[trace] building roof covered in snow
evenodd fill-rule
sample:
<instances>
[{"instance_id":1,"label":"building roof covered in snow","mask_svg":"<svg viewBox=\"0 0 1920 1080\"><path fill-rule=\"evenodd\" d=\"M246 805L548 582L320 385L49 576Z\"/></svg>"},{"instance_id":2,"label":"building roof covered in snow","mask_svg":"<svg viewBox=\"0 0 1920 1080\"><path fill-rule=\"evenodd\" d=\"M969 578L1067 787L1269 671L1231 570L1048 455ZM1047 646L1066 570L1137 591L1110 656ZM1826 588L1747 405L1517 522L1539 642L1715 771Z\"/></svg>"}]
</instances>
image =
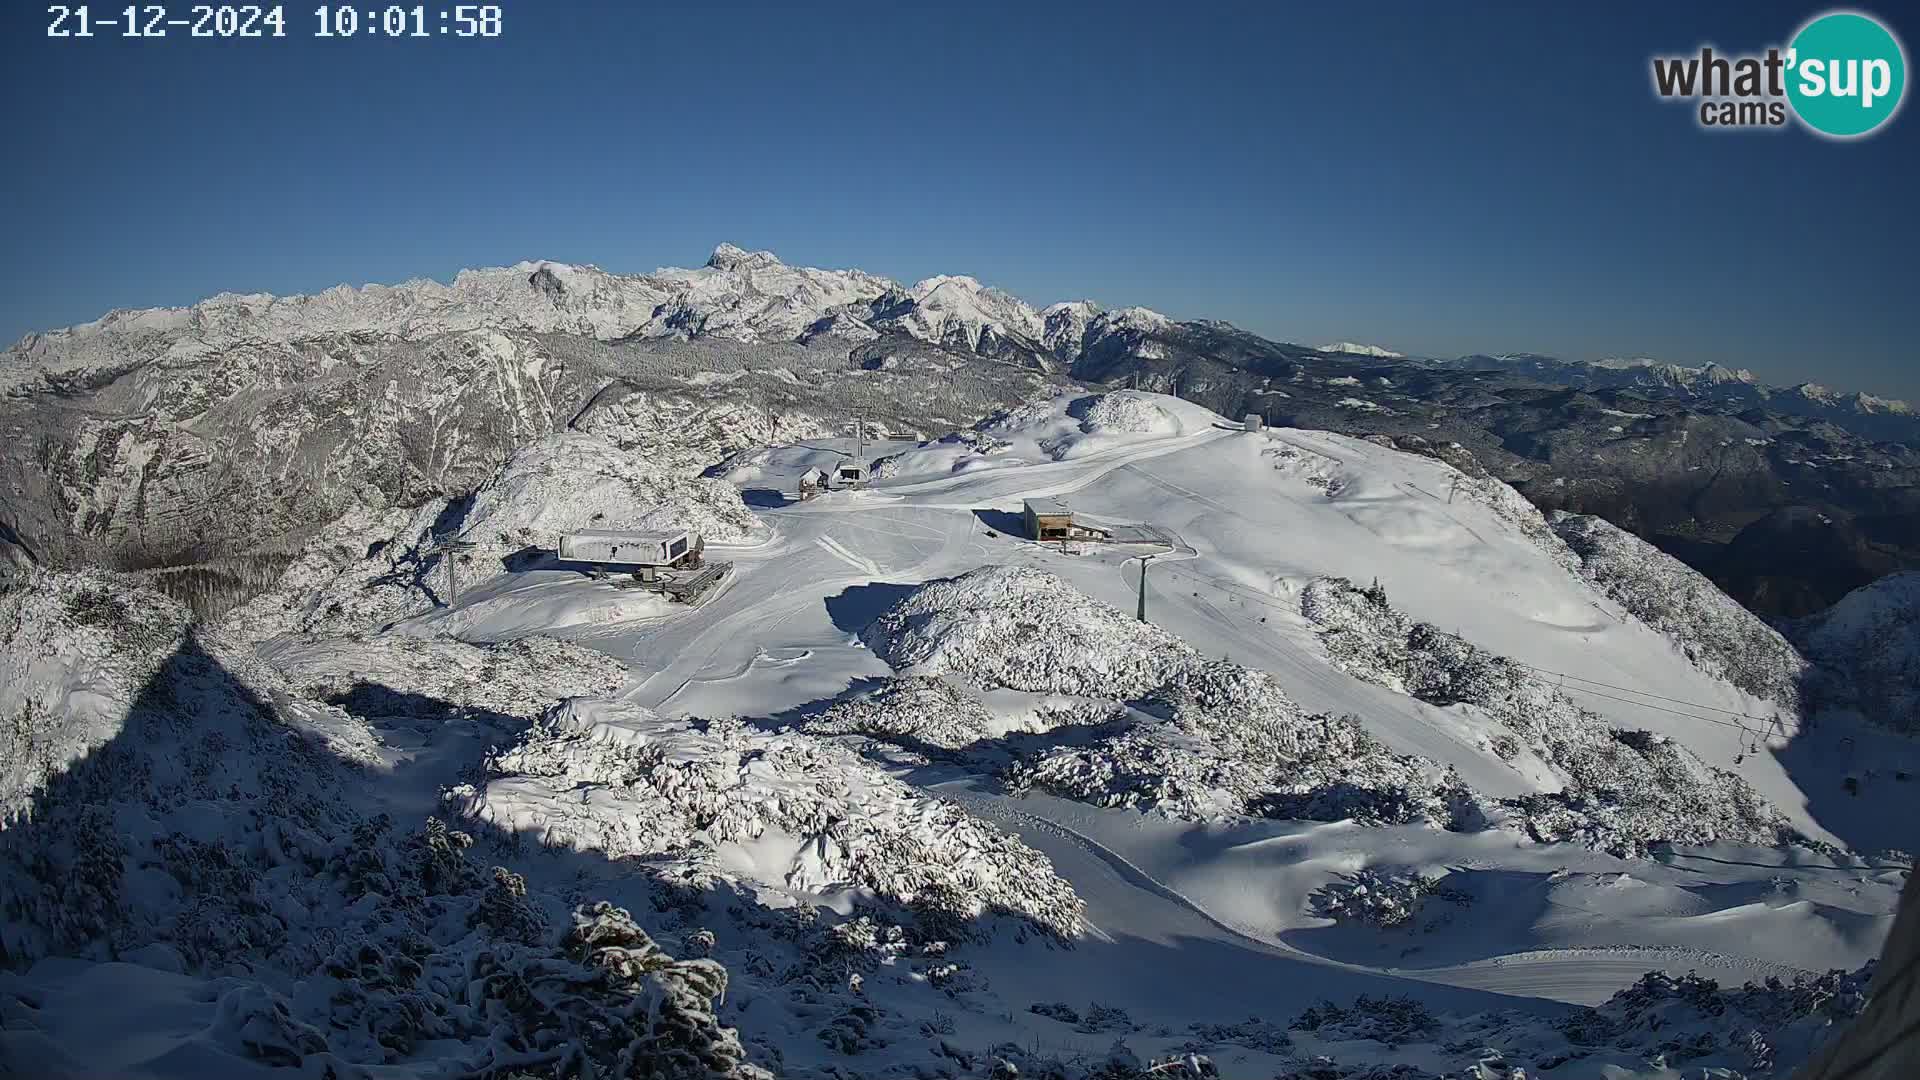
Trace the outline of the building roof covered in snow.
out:
<instances>
[{"instance_id":1,"label":"building roof covered in snow","mask_svg":"<svg viewBox=\"0 0 1920 1080\"><path fill-rule=\"evenodd\" d=\"M1037 516L1050 517L1070 517L1074 512L1065 498L1053 497L1039 497L1024 500L1024 507L1027 513Z\"/></svg>"},{"instance_id":2,"label":"building roof covered in snow","mask_svg":"<svg viewBox=\"0 0 1920 1080\"><path fill-rule=\"evenodd\" d=\"M623 530L589 529L575 530L566 535L578 538L596 540L618 540L630 543L646 543L665 542L681 538L687 534L689 530L683 528L667 530Z\"/></svg>"}]
</instances>

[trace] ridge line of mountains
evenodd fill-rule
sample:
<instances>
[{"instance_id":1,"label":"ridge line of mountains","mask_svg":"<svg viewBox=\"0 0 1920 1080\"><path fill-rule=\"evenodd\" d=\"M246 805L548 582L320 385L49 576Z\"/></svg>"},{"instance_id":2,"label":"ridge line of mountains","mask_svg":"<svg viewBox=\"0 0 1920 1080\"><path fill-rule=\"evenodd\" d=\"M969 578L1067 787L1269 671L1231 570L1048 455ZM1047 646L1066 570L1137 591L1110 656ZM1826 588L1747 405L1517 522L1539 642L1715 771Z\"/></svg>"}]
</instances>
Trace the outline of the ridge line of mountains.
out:
<instances>
[{"instance_id":1,"label":"ridge line of mountains","mask_svg":"<svg viewBox=\"0 0 1920 1080\"><path fill-rule=\"evenodd\" d=\"M1316 348L1273 341L1216 320L1176 320L1142 307L1105 310L1086 300L1035 307L967 276L937 276L908 286L861 271L789 267L771 253L722 244L702 268L627 275L549 261L462 272L450 283L422 280L285 297L225 293L190 307L113 312L89 324L25 337L0 355L0 430L22 449L0 462L0 553L63 565L172 566L287 549L355 503L407 504L472 488L524 439L568 427L599 432L695 471L752 444L839 431L857 413L890 430L939 435L1057 384L1125 386L1179 395L1230 417L1260 412L1269 422L1373 437L1466 463L1510 483L1543 509L1594 513L1661 545L1761 614L1798 617L1826 607L1856 586L1920 563L1920 418L1905 403L1817 387L1772 388L1742 370L1629 360L1574 362L1530 354L1429 359L1346 342Z\"/></svg>"},{"instance_id":2,"label":"ridge line of mountains","mask_svg":"<svg viewBox=\"0 0 1920 1080\"><path fill-rule=\"evenodd\" d=\"M130 335L179 328L217 335L238 330L246 320L289 309L313 316L312 331L324 330L330 311L364 302L389 319L388 331L406 336L438 330L432 316L456 307L460 297L497 301L499 279L520 277L555 304L557 318L548 319L514 304L488 304L476 320L449 318L445 328L492 326L504 330L550 330L648 337L717 333L745 340L806 340L819 334L890 330L988 355L1020 356L1038 364L1073 360L1091 332L1096 340L1121 329L1201 326L1245 333L1219 320L1176 320L1145 307L1106 309L1091 300L1062 301L1039 308L966 275L938 275L908 286L862 271L788 267L771 251L751 251L723 242L699 270L661 269L649 274L618 274L590 266L541 260L459 272L450 285L423 278L392 285L338 286L313 294L221 293L188 307L114 310L92 322L27 335L0 355L0 389L15 389L63 356L87 353L81 343L92 337ZM1534 353L1479 353L1448 358L1409 355L1373 345L1343 341L1311 347L1319 355L1402 361L1419 367L1510 372L1580 389L1631 388L1674 391L1858 426L1863 436L1901 440L1920 438L1920 418L1905 400L1835 390L1808 380L1785 388L1763 382L1749 370L1712 363L1692 367L1643 357L1570 360ZM702 271L742 278L741 300L756 295L787 301L713 322L701 306ZM563 305L568 278L593 282L585 307ZM268 315L264 331L302 332L301 316L281 320ZM636 299L661 294L645 320L636 320ZM616 300L611 311L593 311L595 298ZM795 333L793 315L817 314ZM1275 347L1299 351L1309 347L1268 340Z\"/></svg>"}]
</instances>

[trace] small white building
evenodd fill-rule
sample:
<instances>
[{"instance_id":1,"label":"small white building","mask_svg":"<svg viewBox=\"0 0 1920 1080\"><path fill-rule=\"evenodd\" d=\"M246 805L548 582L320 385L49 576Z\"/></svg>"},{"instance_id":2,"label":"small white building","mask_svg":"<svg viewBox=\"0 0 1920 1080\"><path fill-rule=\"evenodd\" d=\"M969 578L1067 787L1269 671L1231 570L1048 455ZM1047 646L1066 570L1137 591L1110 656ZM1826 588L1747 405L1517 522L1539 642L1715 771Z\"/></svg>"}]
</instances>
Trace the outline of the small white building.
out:
<instances>
[{"instance_id":1,"label":"small white building","mask_svg":"<svg viewBox=\"0 0 1920 1080\"><path fill-rule=\"evenodd\" d=\"M836 466L832 475L830 485L835 490L862 488L866 486L870 477L869 469L864 461L845 461Z\"/></svg>"},{"instance_id":2,"label":"small white building","mask_svg":"<svg viewBox=\"0 0 1920 1080\"><path fill-rule=\"evenodd\" d=\"M1245 415L1243 422L1244 431L1250 433L1258 433L1264 430L1265 425L1262 416L1257 413L1250 413Z\"/></svg>"},{"instance_id":3,"label":"small white building","mask_svg":"<svg viewBox=\"0 0 1920 1080\"><path fill-rule=\"evenodd\" d=\"M699 567L703 565L704 541L700 534L689 529L658 532L641 532L617 530L585 530L560 536L556 553L562 561L589 564L597 576L612 567L643 580L654 580L667 570Z\"/></svg>"}]
</instances>

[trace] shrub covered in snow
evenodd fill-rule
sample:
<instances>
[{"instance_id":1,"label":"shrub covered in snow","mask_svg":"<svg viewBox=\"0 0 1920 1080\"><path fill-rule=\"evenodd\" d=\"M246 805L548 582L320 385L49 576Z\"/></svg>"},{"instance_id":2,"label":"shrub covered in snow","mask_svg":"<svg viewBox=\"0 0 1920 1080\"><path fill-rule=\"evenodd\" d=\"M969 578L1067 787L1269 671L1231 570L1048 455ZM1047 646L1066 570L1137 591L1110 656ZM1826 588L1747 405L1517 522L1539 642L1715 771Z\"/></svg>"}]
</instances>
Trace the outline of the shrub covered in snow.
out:
<instances>
[{"instance_id":1,"label":"shrub covered in snow","mask_svg":"<svg viewBox=\"0 0 1920 1080\"><path fill-rule=\"evenodd\" d=\"M352 718L323 706L293 707L282 682L244 647L215 632L194 632L184 606L128 580L102 574L37 572L0 584L0 714L8 717L3 799L7 823L0 827L0 955L18 963L51 953L177 938L186 943L208 936L271 944L284 933L245 887L256 850L292 848L350 818L336 795L350 770L331 750L363 748L378 741ZM137 867L218 884L206 906L152 885L150 871L132 885L127 874ZM233 823L248 823L236 847Z\"/></svg>"},{"instance_id":2,"label":"shrub covered in snow","mask_svg":"<svg viewBox=\"0 0 1920 1080\"><path fill-rule=\"evenodd\" d=\"M1276 1055L1285 1054L1293 1048L1293 1041L1284 1028L1255 1016L1242 1022L1229 1024L1195 1022L1188 1026L1194 1037L1186 1048L1193 1051L1208 1050L1217 1051L1220 1046L1236 1046Z\"/></svg>"},{"instance_id":3,"label":"shrub covered in snow","mask_svg":"<svg viewBox=\"0 0 1920 1080\"><path fill-rule=\"evenodd\" d=\"M1800 709L1800 685L1807 672L1807 662L1781 634L1721 591L1711 580L1650 544L1597 517L1557 511L1551 517L1552 528L1579 555L1579 573L1645 623L1667 636L1696 666L1792 713Z\"/></svg>"},{"instance_id":4,"label":"shrub covered in snow","mask_svg":"<svg viewBox=\"0 0 1920 1080\"><path fill-rule=\"evenodd\" d=\"M1209 710L1189 706L1168 720L1137 712L1097 729L1094 738L1044 748L1017 761L1006 772L1007 787L1016 793L1034 787L1104 806L1150 809L1198 821L1246 814L1285 819L1354 820L1370 825L1424 822L1450 828L1470 827L1481 819L1476 798L1451 773L1424 759L1390 754L1362 730L1355 718L1302 714L1282 694L1259 711ZM1269 677L1239 669L1259 681ZM1208 666L1239 667L1220 660Z\"/></svg>"},{"instance_id":5,"label":"shrub covered in snow","mask_svg":"<svg viewBox=\"0 0 1920 1080\"><path fill-rule=\"evenodd\" d=\"M676 960L659 948L626 911L601 901L576 908L564 933L558 933L519 875L498 867L484 875L469 859L470 838L431 819L423 831L397 836L383 817L360 824L324 864L304 899L311 902L336 889L348 903L320 909L343 922L308 931L289 963L308 962L316 970L293 1005L310 1009L303 1015L279 1004L278 1040L242 1046L252 1055L297 1065L306 1057L376 1065L406 1060L431 1040L443 1049L457 1048L454 1064L475 1074L576 1078L596 1076L766 1079L771 1074L747 1064L738 1034L720 1024L714 1012L727 987L727 971L710 959Z\"/></svg>"},{"instance_id":6,"label":"shrub covered in snow","mask_svg":"<svg viewBox=\"0 0 1920 1080\"><path fill-rule=\"evenodd\" d=\"M502 828L539 835L549 843L682 865L761 885L807 892L854 884L930 919L972 919L1001 913L1018 917L1052 935L1071 937L1081 929L1082 903L1044 857L1004 832L892 779L848 751L795 732L772 734L729 721L711 723L703 733L639 708L602 699L572 699L553 708L514 745L489 758L485 783L454 789L460 810Z\"/></svg>"},{"instance_id":7,"label":"shrub covered in snow","mask_svg":"<svg viewBox=\"0 0 1920 1080\"><path fill-rule=\"evenodd\" d=\"M622 910L583 907L564 936L552 922L565 905L504 868L485 873L469 860L470 839L431 819L422 831L398 832L384 816L366 820L345 798L361 786L346 730L378 742L354 716L302 699L248 649L215 631L192 631L185 607L121 578L36 571L32 578L0 584L0 692L32 752L9 758L8 822L0 831L0 963L21 968L44 956L137 957L206 978L213 1009L207 1047L262 1062L345 1077L406 1059L431 1043L455 1072L572 1078L585 1076L768 1077L745 1062L738 1036L715 1017L726 973L710 960L678 961L662 953ZM331 742L313 727L322 714L339 726Z\"/></svg>"},{"instance_id":8,"label":"shrub covered in snow","mask_svg":"<svg viewBox=\"0 0 1920 1080\"><path fill-rule=\"evenodd\" d=\"M508 1069L565 1077L621 1076L700 1079L772 1077L769 1073L745 1063L746 1054L735 1031L720 1025L713 1010L727 989L727 971L710 959L677 960L663 952L626 911L604 902L577 910L562 947L563 962L550 954L522 955L510 946L479 953L470 967L469 996L480 998L497 1024L490 1041L494 1056L489 1071Z\"/></svg>"},{"instance_id":9,"label":"shrub covered in snow","mask_svg":"<svg viewBox=\"0 0 1920 1080\"><path fill-rule=\"evenodd\" d=\"M865 629L863 639L892 668L930 674L952 674L982 687L1063 693L1128 700L1165 683L1174 671L1195 661L1194 650L1167 632L1088 598L1057 576L1032 567L992 566L919 587Z\"/></svg>"},{"instance_id":10,"label":"shrub covered in snow","mask_svg":"<svg viewBox=\"0 0 1920 1080\"><path fill-rule=\"evenodd\" d=\"M308 697L335 704L361 716L435 714L447 709L474 709L530 721L559 698L612 693L626 681L627 669L620 661L571 642L544 637L527 637L490 645L477 645L446 638L362 634L342 637L302 637L277 642L264 650L267 659Z\"/></svg>"},{"instance_id":11,"label":"shrub covered in snow","mask_svg":"<svg viewBox=\"0 0 1920 1080\"><path fill-rule=\"evenodd\" d=\"M1279 1075L1314 1080L1366 1080L1448 1076L1495 1080L1540 1075L1672 1075L1677 1068L1689 1076L1723 1076L1731 1080L1784 1077L1864 1010L1873 963L1858 971L1796 976L1790 983L1773 977L1732 990L1694 974L1676 977L1652 971L1599 1006L1550 1020L1511 1010L1459 1016L1438 1015L1410 998L1360 998L1348 1005L1326 1002L1304 1011L1290 1026L1327 1042L1376 1041L1389 1048L1385 1055L1343 1046L1336 1056L1315 1055ZM1445 1063L1437 1074L1399 1063L1413 1057Z\"/></svg>"},{"instance_id":12,"label":"shrub covered in snow","mask_svg":"<svg viewBox=\"0 0 1920 1080\"><path fill-rule=\"evenodd\" d=\"M915 589L865 630L865 640L890 665L919 673L949 674L984 688L1064 693L1136 706L1073 740L1053 740L1036 747L1014 737L1006 745L1020 757L1005 776L1013 791L1034 786L1101 805L1149 808L1200 820L1240 814L1460 825L1478 819L1470 792L1431 761L1389 754L1351 719L1304 713L1269 675L1226 660L1209 660L1169 633L1085 596L1054 575L1027 567L987 567Z\"/></svg>"},{"instance_id":13,"label":"shrub covered in snow","mask_svg":"<svg viewBox=\"0 0 1920 1080\"><path fill-rule=\"evenodd\" d=\"M1411 873L1389 874L1369 867L1318 889L1308 900L1313 914L1345 923L1354 923L1382 928L1402 927L1416 922L1429 897L1460 905L1470 904L1471 896L1444 885L1442 877ZM1433 922L1425 924L1431 930Z\"/></svg>"},{"instance_id":14,"label":"shrub covered in snow","mask_svg":"<svg viewBox=\"0 0 1920 1080\"><path fill-rule=\"evenodd\" d=\"M1208 1056L1192 1053L1143 1058L1121 1039L1116 1041L1103 1053L1079 1053L1066 1058L1009 1043L995 1046L987 1056L988 1068L982 1075L991 1080L1158 1080L1214 1080L1221 1075Z\"/></svg>"},{"instance_id":15,"label":"shrub covered in snow","mask_svg":"<svg viewBox=\"0 0 1920 1080\"><path fill-rule=\"evenodd\" d=\"M1767 1076L1778 1066L1791 1067L1864 1010L1875 964L1851 972L1836 970L1820 975L1797 975L1790 983L1774 977L1733 990L1721 989L1716 981L1691 974L1677 977L1650 971L1634 985L1620 991L1600 1006L1562 1021L1558 1028L1574 1047L1628 1047L1672 1065L1720 1065Z\"/></svg>"},{"instance_id":16,"label":"shrub covered in snow","mask_svg":"<svg viewBox=\"0 0 1920 1080\"><path fill-rule=\"evenodd\" d=\"M1609 730L1602 739L1566 739L1553 760L1574 780L1564 791L1524 796L1516 800L1531 836L1544 841L1572 841L1620 855L1643 854L1653 842L1703 844L1723 840L1768 845L1804 840L1777 809L1736 774L1707 765L1688 749L1667 737L1643 731Z\"/></svg>"},{"instance_id":17,"label":"shrub covered in snow","mask_svg":"<svg viewBox=\"0 0 1920 1080\"><path fill-rule=\"evenodd\" d=\"M1577 841L1618 854L1645 854L1648 844L1661 841L1700 843L1723 840L1760 844L1778 844L1797 838L1784 816L1738 775L1708 765L1681 744L1642 732L1616 731L1526 667L1396 611L1378 586L1362 588L1343 578L1319 578L1302 591L1302 613L1317 626L1333 663L1352 674L1439 706L1470 705L1483 711L1566 779L1563 791L1531 795L1516 801L1523 823L1537 839Z\"/></svg>"},{"instance_id":18,"label":"shrub covered in snow","mask_svg":"<svg viewBox=\"0 0 1920 1080\"><path fill-rule=\"evenodd\" d=\"M1341 462L1333 458L1290 443L1275 440L1260 449L1261 457L1277 471L1299 480L1332 496L1341 490L1343 483Z\"/></svg>"},{"instance_id":19,"label":"shrub covered in snow","mask_svg":"<svg viewBox=\"0 0 1920 1080\"><path fill-rule=\"evenodd\" d=\"M1275 1074L1273 1080L1454 1080L1407 1063L1340 1062L1328 1055L1315 1055L1309 1059ZM1509 1080L1506 1074L1492 1075L1475 1071L1458 1074L1467 1080Z\"/></svg>"},{"instance_id":20,"label":"shrub covered in snow","mask_svg":"<svg viewBox=\"0 0 1920 1080\"><path fill-rule=\"evenodd\" d=\"M1481 503L1547 554L1554 561L1567 570L1576 570L1580 559L1536 506L1510 485L1478 469L1477 461L1469 465L1451 459L1451 454L1434 454L1462 471L1456 487L1457 496Z\"/></svg>"},{"instance_id":21,"label":"shrub covered in snow","mask_svg":"<svg viewBox=\"0 0 1920 1080\"><path fill-rule=\"evenodd\" d=\"M241 638L259 642L286 633L349 633L388 623L444 600L447 554L431 550L457 523L464 504L440 500L410 508L358 504L319 532L290 563L271 586L223 615L221 625ZM456 571L465 576L481 569L468 558Z\"/></svg>"},{"instance_id":22,"label":"shrub covered in snow","mask_svg":"<svg viewBox=\"0 0 1920 1080\"><path fill-rule=\"evenodd\" d=\"M1393 1046L1430 1036L1439 1028L1439 1021L1423 1003L1409 996L1373 998L1363 995L1344 1007L1328 1000L1307 1009L1289 1025L1293 1030L1313 1032L1326 1039L1342 1041L1357 1040L1377 1041Z\"/></svg>"},{"instance_id":23,"label":"shrub covered in snow","mask_svg":"<svg viewBox=\"0 0 1920 1080\"><path fill-rule=\"evenodd\" d=\"M190 615L183 605L116 575L95 571L68 573L35 569L0 577L0 722L0 823L28 811L36 794L70 766L116 738L140 689L164 663L169 650L186 639Z\"/></svg>"},{"instance_id":24,"label":"shrub covered in snow","mask_svg":"<svg viewBox=\"0 0 1920 1080\"><path fill-rule=\"evenodd\" d=\"M1154 400L1156 396L1128 391L1114 391L1076 402L1069 409L1069 413L1080 420L1082 430L1088 433L1113 432L1163 435L1177 433L1179 429L1178 421Z\"/></svg>"},{"instance_id":25,"label":"shrub covered in snow","mask_svg":"<svg viewBox=\"0 0 1920 1080\"><path fill-rule=\"evenodd\" d=\"M839 700L801 723L801 730L817 736L867 736L914 749L961 750L989 737L992 728L987 708L946 680L933 676L913 676L887 680L874 689L851 698Z\"/></svg>"}]
</instances>

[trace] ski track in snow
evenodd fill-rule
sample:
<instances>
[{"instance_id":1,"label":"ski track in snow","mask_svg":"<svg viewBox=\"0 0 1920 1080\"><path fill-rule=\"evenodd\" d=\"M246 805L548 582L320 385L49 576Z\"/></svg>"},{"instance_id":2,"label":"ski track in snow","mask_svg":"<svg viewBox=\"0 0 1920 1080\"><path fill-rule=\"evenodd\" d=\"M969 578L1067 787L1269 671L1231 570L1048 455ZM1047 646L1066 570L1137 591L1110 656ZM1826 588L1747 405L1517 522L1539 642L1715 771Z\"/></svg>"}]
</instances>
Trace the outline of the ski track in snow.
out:
<instances>
[{"instance_id":1,"label":"ski track in snow","mask_svg":"<svg viewBox=\"0 0 1920 1080\"><path fill-rule=\"evenodd\" d=\"M1790 980L1802 968L1683 947L1620 946L1607 948L1532 949L1464 963L1424 968L1381 967L1349 963L1322 957L1264 937L1221 918L1193 898L1158 879L1122 855L1063 822L1037 813L1016 799L974 791L958 784L933 788L933 793L955 802L977 815L1000 821L1036 846L1045 846L1040 836L1055 837L1106 863L1127 885L1185 909L1240 946L1277 957L1359 973L1386 975L1471 989L1595 1006L1651 968L1693 969L1754 979L1775 976ZM1090 926L1111 940L1100 928L1098 907L1089 907Z\"/></svg>"},{"instance_id":2,"label":"ski track in snow","mask_svg":"<svg viewBox=\"0 0 1920 1080\"><path fill-rule=\"evenodd\" d=\"M830 537L824 535L815 538L815 543L830 554L858 570L864 570L870 575L876 577L882 576L882 572L878 565L870 560L855 554Z\"/></svg>"}]
</instances>

